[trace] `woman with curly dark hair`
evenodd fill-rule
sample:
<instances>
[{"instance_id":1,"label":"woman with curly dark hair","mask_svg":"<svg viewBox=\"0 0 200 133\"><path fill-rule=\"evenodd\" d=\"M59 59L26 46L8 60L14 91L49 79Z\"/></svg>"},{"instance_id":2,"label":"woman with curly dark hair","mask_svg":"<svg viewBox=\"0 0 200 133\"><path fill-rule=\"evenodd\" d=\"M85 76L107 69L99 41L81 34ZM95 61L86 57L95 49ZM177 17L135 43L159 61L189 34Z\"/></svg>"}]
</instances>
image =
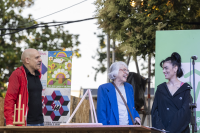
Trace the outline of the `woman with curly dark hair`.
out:
<instances>
[{"instance_id":1,"label":"woman with curly dark hair","mask_svg":"<svg viewBox=\"0 0 200 133\"><path fill-rule=\"evenodd\" d=\"M181 57L178 53L174 52L171 56L162 61L161 61L160 65L163 69L163 74L164 72L165 78L169 81L158 85L151 113L152 117L152 126L156 128L161 129L168 131L170 132L168 133L189 133L190 131L189 125L191 116L191 111L189 105L191 101L190 89L191 89L190 85L186 83L181 82L178 78L182 77L183 76L183 72L181 66Z\"/></svg>"}]
</instances>

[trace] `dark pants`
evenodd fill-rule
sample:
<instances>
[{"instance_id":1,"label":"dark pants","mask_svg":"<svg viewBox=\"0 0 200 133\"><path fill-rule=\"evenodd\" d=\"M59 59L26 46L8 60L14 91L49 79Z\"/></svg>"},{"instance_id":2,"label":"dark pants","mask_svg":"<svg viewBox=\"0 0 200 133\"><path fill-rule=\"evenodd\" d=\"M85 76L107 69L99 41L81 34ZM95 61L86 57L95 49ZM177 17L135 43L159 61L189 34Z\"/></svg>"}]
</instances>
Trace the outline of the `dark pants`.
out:
<instances>
[{"instance_id":1,"label":"dark pants","mask_svg":"<svg viewBox=\"0 0 200 133\"><path fill-rule=\"evenodd\" d=\"M44 126L44 123L40 123L42 124L27 124L27 126Z\"/></svg>"}]
</instances>

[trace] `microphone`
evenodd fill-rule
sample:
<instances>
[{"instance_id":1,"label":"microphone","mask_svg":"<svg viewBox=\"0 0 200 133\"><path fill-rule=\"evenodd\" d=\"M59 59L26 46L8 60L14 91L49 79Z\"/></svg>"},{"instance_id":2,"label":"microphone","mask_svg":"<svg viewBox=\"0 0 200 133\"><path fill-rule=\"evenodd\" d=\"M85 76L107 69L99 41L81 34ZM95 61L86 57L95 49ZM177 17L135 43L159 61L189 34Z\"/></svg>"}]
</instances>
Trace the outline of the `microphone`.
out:
<instances>
[{"instance_id":1,"label":"microphone","mask_svg":"<svg viewBox=\"0 0 200 133\"><path fill-rule=\"evenodd\" d=\"M195 55L191 57L191 59L196 60L199 58Z\"/></svg>"}]
</instances>

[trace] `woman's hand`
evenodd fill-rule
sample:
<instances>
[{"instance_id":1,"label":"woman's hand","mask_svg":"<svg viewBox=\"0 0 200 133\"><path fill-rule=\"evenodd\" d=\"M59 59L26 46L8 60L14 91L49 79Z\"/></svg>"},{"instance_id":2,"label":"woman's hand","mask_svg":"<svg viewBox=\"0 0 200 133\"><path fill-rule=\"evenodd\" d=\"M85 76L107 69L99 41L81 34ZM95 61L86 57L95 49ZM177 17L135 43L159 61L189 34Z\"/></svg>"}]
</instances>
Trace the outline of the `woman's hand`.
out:
<instances>
[{"instance_id":1,"label":"woman's hand","mask_svg":"<svg viewBox=\"0 0 200 133\"><path fill-rule=\"evenodd\" d=\"M167 133L165 132L160 132L163 133ZM161 130L166 131L164 129Z\"/></svg>"},{"instance_id":2,"label":"woman's hand","mask_svg":"<svg viewBox=\"0 0 200 133\"><path fill-rule=\"evenodd\" d=\"M138 121L139 125L141 125L141 121L139 117L136 117L135 119L137 123Z\"/></svg>"}]
</instances>

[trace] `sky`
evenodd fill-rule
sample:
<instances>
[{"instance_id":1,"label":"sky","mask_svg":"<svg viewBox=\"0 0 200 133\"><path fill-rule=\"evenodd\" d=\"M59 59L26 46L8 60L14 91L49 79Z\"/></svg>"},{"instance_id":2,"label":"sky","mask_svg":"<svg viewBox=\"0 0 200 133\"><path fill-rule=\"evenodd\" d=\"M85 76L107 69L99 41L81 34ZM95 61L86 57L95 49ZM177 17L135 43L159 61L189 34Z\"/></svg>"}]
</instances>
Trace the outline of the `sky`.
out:
<instances>
[{"instance_id":1,"label":"sky","mask_svg":"<svg viewBox=\"0 0 200 133\"><path fill-rule=\"evenodd\" d=\"M102 29L98 29L97 20L93 19L95 20L89 20L87 21L70 24L64 25L64 29L69 31L70 34L79 34L79 40L81 44L79 46L80 52L82 56L79 58L73 57L72 60L72 84L71 89L74 90L78 90L82 87L83 88L96 88L96 89L102 84L106 83L107 79L107 73L101 74L99 73L97 77L97 81L95 83L94 79L95 71L92 67L96 67L99 63L94 59L91 57L96 55L96 49L98 48L99 44L99 40L96 35L102 33ZM35 5L30 8L25 9L22 14L25 18L29 15L27 14L32 14L34 19L37 19L47 15L58 11L76 4L82 2L82 3L70 8L63 11L41 19L37 20L37 22L41 22L64 21L71 21L89 18L94 17L95 11L95 5L93 4L95 0L88 0L83 2L82 0L35 0ZM129 70L133 72L136 72L135 64L132 60L129 65Z\"/></svg>"}]
</instances>

